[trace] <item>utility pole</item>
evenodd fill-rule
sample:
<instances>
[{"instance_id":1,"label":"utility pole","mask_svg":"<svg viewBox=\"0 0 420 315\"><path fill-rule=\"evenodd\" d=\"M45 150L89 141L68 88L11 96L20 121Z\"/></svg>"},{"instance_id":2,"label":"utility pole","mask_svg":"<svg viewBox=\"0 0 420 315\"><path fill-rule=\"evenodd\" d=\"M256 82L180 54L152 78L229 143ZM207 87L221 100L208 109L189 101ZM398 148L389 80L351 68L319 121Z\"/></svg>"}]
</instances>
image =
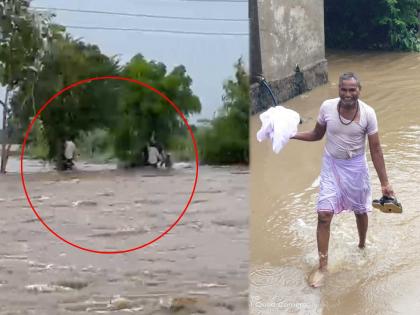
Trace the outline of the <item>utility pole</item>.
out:
<instances>
[{"instance_id":1,"label":"utility pole","mask_svg":"<svg viewBox=\"0 0 420 315\"><path fill-rule=\"evenodd\" d=\"M251 84L257 82L256 77L257 76L262 74L261 47L260 42L259 20L258 9L258 0L249 0L249 8L250 30L250 78Z\"/></svg>"}]
</instances>

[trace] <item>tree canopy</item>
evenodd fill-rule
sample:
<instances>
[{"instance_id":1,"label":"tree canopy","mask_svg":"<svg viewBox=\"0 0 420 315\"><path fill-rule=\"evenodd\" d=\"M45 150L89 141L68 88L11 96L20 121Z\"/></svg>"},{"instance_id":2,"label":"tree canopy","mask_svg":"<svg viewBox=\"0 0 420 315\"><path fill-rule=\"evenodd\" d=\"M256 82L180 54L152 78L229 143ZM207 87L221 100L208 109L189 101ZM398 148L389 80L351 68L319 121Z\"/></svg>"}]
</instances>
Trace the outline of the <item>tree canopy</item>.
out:
<instances>
[{"instance_id":1,"label":"tree canopy","mask_svg":"<svg viewBox=\"0 0 420 315\"><path fill-rule=\"evenodd\" d=\"M200 135L199 142L202 158L206 163L215 164L249 163L249 111L250 107L249 90L249 77L244 68L243 62L240 58L235 65L235 80L226 80L224 87L223 106L219 112L218 116L210 122L210 126Z\"/></svg>"},{"instance_id":2,"label":"tree canopy","mask_svg":"<svg viewBox=\"0 0 420 315\"><path fill-rule=\"evenodd\" d=\"M12 100L12 110L22 123L28 122L48 99L62 89L83 79L108 75L118 74L118 66L116 61L102 54L97 46L86 44L78 40L74 40L68 35L59 36L56 34L55 40L51 42L42 59L42 70L37 74L35 82L26 82ZM117 111L119 87L116 82L108 81L93 81L73 88L65 92L55 99L41 114L39 123L49 147L48 158L55 159L60 168L64 140L75 137L81 132L111 125ZM33 97L27 98L30 89Z\"/></svg>"},{"instance_id":3,"label":"tree canopy","mask_svg":"<svg viewBox=\"0 0 420 315\"><path fill-rule=\"evenodd\" d=\"M146 88L133 83L124 85L120 107L120 114L121 118L114 129L116 154L119 159L133 165L142 162L141 155L144 148L152 138L164 146L168 144L170 137L180 129L185 128L184 123L176 111L166 100L156 93ZM191 89L192 80L187 74L184 66L175 67L171 72L167 73L166 66L162 63L145 60L142 55L135 55L122 71L123 75L145 83L160 91L176 104L180 111L187 117L192 114L201 112L201 105L198 97L194 95Z\"/></svg>"},{"instance_id":4,"label":"tree canopy","mask_svg":"<svg viewBox=\"0 0 420 315\"><path fill-rule=\"evenodd\" d=\"M3 131L3 137L0 172L4 174L7 161L8 152L11 147L6 148L6 144L8 144L11 137L13 121L12 112L10 106L10 100L21 84L32 80L34 74L40 69L42 54L42 50L47 29L45 25L47 25L48 16L39 15L29 11L29 1L21 0L4 0L0 2L0 84L6 88L6 94L4 100L0 102L3 110L2 121Z\"/></svg>"},{"instance_id":5,"label":"tree canopy","mask_svg":"<svg viewBox=\"0 0 420 315\"><path fill-rule=\"evenodd\" d=\"M343 0L339 1L331 0L326 0L324 4L325 8L325 24L326 46L331 48L354 49L404 50L407 51L420 51L420 40L418 36L419 24L420 0Z\"/></svg>"}]
</instances>

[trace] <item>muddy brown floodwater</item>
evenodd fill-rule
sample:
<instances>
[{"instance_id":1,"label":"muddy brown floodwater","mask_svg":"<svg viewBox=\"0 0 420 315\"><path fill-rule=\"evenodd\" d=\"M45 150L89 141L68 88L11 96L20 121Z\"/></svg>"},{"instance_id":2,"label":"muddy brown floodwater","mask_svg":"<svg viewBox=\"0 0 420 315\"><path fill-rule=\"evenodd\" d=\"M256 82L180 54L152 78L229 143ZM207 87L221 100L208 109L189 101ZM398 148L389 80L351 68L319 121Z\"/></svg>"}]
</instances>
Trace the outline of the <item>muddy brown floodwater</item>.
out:
<instances>
[{"instance_id":1,"label":"muddy brown floodwater","mask_svg":"<svg viewBox=\"0 0 420 315\"><path fill-rule=\"evenodd\" d=\"M127 312L142 314L246 314L248 310L248 189L248 168L226 167L216 168L204 166L200 168L196 194L184 217L167 235L154 244L130 253L115 255L101 255L79 250L54 237L37 219L25 199L18 174L12 173L0 177L1 236L0 263L0 314L123 314ZM34 206L47 225L65 239L83 247L104 251L112 251L137 247L157 237L177 219L186 204L192 189L195 171L191 169L164 171L143 170L139 171L101 170L79 171L60 175L47 169L40 173L37 165L28 163L28 167L33 173L26 175L27 186Z\"/></svg>"},{"instance_id":2,"label":"muddy brown floodwater","mask_svg":"<svg viewBox=\"0 0 420 315\"><path fill-rule=\"evenodd\" d=\"M251 250L250 297L250 310L251 315L308 314L339 315L356 314L404 314L412 315L419 314L420 306L420 260L418 256L420 249L420 176L420 53L379 53L331 52L327 55L330 83L283 104L300 112L305 122L300 126L300 130L309 130L314 128L320 105L325 99L338 97L337 82L340 74L351 70L359 74L362 84L361 98L376 110L379 126L379 131L390 181L404 208L403 214L384 214L375 209L370 216L366 250L361 252L357 249L358 237L354 215L342 214L334 217L332 223L329 255L330 275L322 289L313 289L307 286L306 276L317 265L315 205L319 186L319 175L324 142L307 143L293 140L277 155L272 152L269 143L257 143L255 135L261 124L256 115L251 122L251 191L250 246ZM368 152L368 158L374 199L381 197L380 185Z\"/></svg>"}]
</instances>

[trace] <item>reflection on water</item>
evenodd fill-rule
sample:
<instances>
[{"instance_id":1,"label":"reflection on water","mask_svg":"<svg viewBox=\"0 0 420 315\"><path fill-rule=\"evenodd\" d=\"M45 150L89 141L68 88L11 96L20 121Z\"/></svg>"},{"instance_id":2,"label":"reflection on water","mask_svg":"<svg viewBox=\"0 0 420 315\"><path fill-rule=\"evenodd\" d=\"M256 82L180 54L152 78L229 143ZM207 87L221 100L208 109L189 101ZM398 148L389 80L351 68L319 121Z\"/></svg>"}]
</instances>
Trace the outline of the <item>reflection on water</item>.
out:
<instances>
[{"instance_id":1,"label":"reflection on water","mask_svg":"<svg viewBox=\"0 0 420 315\"><path fill-rule=\"evenodd\" d=\"M416 258L420 248L420 210L417 206L420 202L420 197L417 193L420 181L416 174L420 168L420 116L418 112L420 101L420 55L397 53L347 53L335 52L328 55L330 83L311 92L290 101L284 105L298 111L306 119L300 130L313 129L321 101L337 96L337 82L339 74L346 71L355 71L361 78L363 88L361 98L376 109L388 174L398 198L405 208L402 215L384 214L374 209L370 217L366 249L362 252L357 248L358 238L355 218L351 213L334 216L331 228L329 274L325 287L319 290L309 288L306 282L307 275L317 264L315 207L318 190L323 142L308 143L293 141L278 155L273 154L268 143L257 143L253 136L251 146L251 260L252 264L250 276L251 314L415 314L420 308L420 286L414 280L420 276L420 261ZM368 153L374 198L380 197L380 184ZM255 136L260 124L256 116L251 120L252 132Z\"/></svg>"}]
</instances>

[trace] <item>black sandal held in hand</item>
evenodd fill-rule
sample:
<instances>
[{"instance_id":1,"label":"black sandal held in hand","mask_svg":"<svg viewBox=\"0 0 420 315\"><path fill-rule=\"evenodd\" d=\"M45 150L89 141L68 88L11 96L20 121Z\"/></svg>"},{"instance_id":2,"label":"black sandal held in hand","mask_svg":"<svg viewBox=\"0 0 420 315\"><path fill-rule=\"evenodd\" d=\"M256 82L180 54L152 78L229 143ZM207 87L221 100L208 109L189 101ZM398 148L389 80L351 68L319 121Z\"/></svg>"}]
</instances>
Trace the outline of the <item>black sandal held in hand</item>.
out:
<instances>
[{"instance_id":1,"label":"black sandal held in hand","mask_svg":"<svg viewBox=\"0 0 420 315\"><path fill-rule=\"evenodd\" d=\"M385 213L402 213L402 207L401 203L398 202L396 198L389 197L384 195L381 199L377 200L373 200L372 205L375 209L376 208Z\"/></svg>"}]
</instances>

